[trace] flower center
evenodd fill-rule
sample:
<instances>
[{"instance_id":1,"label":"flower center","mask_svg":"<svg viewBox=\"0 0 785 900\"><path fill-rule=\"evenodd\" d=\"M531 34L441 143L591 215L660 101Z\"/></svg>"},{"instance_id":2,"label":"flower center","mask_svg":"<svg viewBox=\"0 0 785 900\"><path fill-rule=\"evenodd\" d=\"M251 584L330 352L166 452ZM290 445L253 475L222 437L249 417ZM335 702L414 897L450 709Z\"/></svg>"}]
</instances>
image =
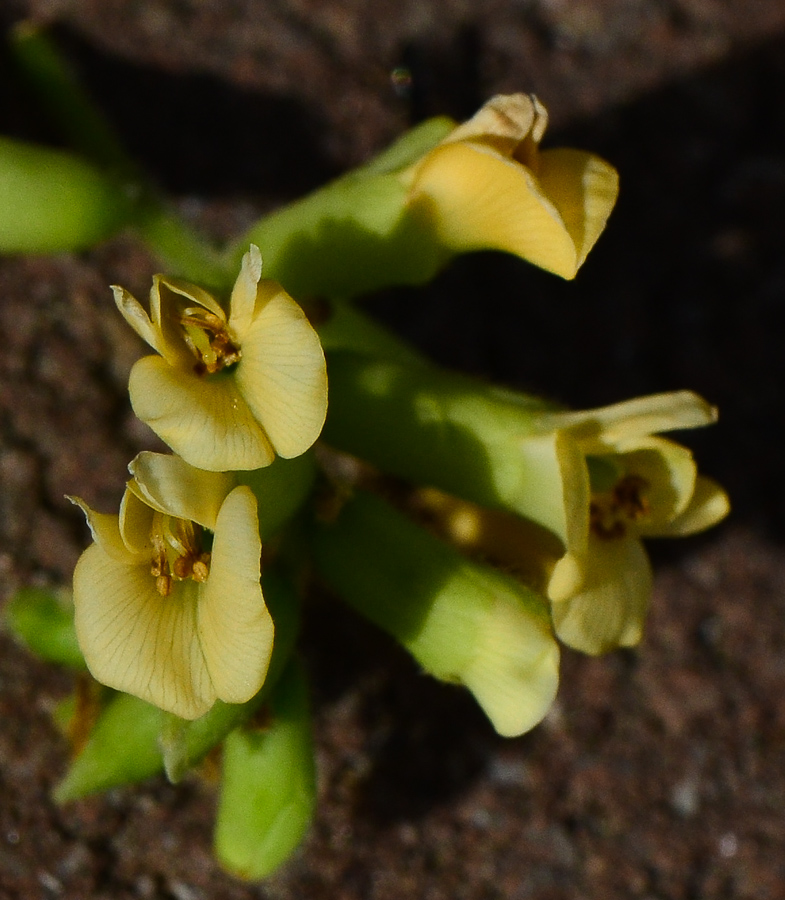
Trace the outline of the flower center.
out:
<instances>
[{"instance_id":1,"label":"flower center","mask_svg":"<svg viewBox=\"0 0 785 900\"><path fill-rule=\"evenodd\" d=\"M225 321L215 314L200 307L186 307L178 318L183 330L185 342L197 360L193 370L199 375L212 374L238 362L241 357L240 348L231 336Z\"/></svg>"},{"instance_id":2,"label":"flower center","mask_svg":"<svg viewBox=\"0 0 785 900\"><path fill-rule=\"evenodd\" d=\"M590 531L602 539L608 540L623 538L627 533L629 526L648 515L650 511L650 505L646 493L650 483L641 476L630 474L621 478L609 491L593 494L590 506Z\"/></svg>"},{"instance_id":3,"label":"flower center","mask_svg":"<svg viewBox=\"0 0 785 900\"><path fill-rule=\"evenodd\" d=\"M151 562L151 574L156 578L156 589L161 596L168 597L172 590L172 582L184 580L189 577L198 583L202 583L207 580L209 573L210 553L202 550L201 542L202 528L194 522L155 512L151 532L151 539L153 546L153 554Z\"/></svg>"}]
</instances>

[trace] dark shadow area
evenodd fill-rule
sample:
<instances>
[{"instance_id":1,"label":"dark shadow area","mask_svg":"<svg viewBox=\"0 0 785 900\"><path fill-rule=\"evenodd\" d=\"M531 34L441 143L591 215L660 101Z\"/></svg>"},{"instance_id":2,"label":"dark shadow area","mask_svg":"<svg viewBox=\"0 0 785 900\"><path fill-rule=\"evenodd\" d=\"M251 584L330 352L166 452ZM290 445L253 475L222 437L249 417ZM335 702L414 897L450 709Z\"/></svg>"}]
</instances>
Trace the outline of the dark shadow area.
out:
<instances>
[{"instance_id":1,"label":"dark shadow area","mask_svg":"<svg viewBox=\"0 0 785 900\"><path fill-rule=\"evenodd\" d=\"M313 111L294 96L267 95L234 87L211 75L194 74L184 75L140 65L106 54L65 28L56 28L52 35L135 161L147 171L164 191L171 194L195 194L204 198L241 196L245 199L283 199L305 193L338 174L337 162L319 151L326 144L325 123L314 116ZM4 80L0 101L8 109L8 123L3 112L3 132L38 140L57 139L56 132L36 107L36 99L23 87L6 52L0 70Z\"/></svg>"},{"instance_id":2,"label":"dark shadow area","mask_svg":"<svg viewBox=\"0 0 785 900\"><path fill-rule=\"evenodd\" d=\"M764 526L781 539L785 528L785 486L779 476L782 456L785 311L785 111L785 40L779 38L745 55L563 132L546 135L545 145L590 148L616 164L621 174L621 196L604 235L574 282L564 282L510 257L486 253L458 259L425 289L388 291L373 298L368 307L445 364L552 397L579 409L602 405L636 395L691 387L718 405L721 417L719 425L680 436L696 450L702 468L729 488L737 519Z\"/></svg>"}]
</instances>

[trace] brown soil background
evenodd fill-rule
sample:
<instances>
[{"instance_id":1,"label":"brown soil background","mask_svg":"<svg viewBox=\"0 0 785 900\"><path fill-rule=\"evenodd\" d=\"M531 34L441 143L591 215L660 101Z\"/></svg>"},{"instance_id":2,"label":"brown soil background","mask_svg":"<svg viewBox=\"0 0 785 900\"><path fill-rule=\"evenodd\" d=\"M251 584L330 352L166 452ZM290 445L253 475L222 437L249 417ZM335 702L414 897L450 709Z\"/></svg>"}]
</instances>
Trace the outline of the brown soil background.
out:
<instances>
[{"instance_id":1,"label":"brown soil background","mask_svg":"<svg viewBox=\"0 0 785 900\"><path fill-rule=\"evenodd\" d=\"M261 211L305 191L380 147L408 124L440 111L464 118L494 91L535 90L553 113L547 143L581 146L603 154L621 170L622 195L609 228L575 283L565 284L514 259L488 253L460 260L425 291L391 291L370 300L370 308L445 363L585 407L654 391L691 387L718 404L723 418L717 427L687 436L705 470L728 486L736 508L729 522L704 537L652 547L658 577L648 631L641 648L595 660L565 652L560 700L543 725L518 741L497 738L467 695L427 679L390 643L328 599L312 602L304 646L313 681L320 791L317 819L299 855L265 885L245 885L220 872L209 854L215 786L193 779L173 788L161 779L59 809L47 797L67 763L68 747L49 721L52 707L69 689L69 676L32 658L0 632L0 899L13 900L328 898L332 900L515 900L753 900L785 899L785 570L782 460L785 304L785 10L780 0L381 0L364 4L354 0L19 0L0 7L0 27L29 14L54 23L75 64L136 155L189 215L217 236L233 234ZM144 295L156 263L123 236L88 254L0 259L0 587L4 599L18 584L66 582L87 535L63 493L75 493L107 511L118 503L128 460L152 439L130 414L124 391L128 370L139 350L114 311L107 285L116 282ZM1 59L0 131L49 141L54 136ZM409 66L413 87L401 96L390 78L395 66Z\"/></svg>"}]
</instances>

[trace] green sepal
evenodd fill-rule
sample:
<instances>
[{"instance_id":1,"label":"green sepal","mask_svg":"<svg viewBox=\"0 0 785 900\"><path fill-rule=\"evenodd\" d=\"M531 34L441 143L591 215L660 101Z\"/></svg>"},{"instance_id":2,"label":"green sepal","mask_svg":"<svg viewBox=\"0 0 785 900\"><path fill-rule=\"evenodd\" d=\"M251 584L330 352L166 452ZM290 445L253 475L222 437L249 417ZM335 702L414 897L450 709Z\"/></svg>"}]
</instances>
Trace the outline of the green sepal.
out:
<instances>
[{"instance_id":1,"label":"green sepal","mask_svg":"<svg viewBox=\"0 0 785 900\"><path fill-rule=\"evenodd\" d=\"M546 602L538 594L495 569L464 558L457 550L430 534L381 499L359 491L344 506L335 522L316 522L313 535L314 557L318 573L345 602L396 639L430 674L444 681L462 684L471 691L500 735L517 736L536 725L548 711L558 685L559 650L552 633Z\"/></svg>"},{"instance_id":2,"label":"green sepal","mask_svg":"<svg viewBox=\"0 0 785 900\"><path fill-rule=\"evenodd\" d=\"M263 578L265 599L275 622L275 642L267 678L259 693L245 704L227 704L219 701L202 717L192 722L173 722L167 713L135 697L121 693L113 695L100 715L83 749L73 761L67 774L53 794L58 802L66 802L114 787L143 780L164 770L164 752L170 774L175 781L189 768L196 764L234 728L251 717L268 698L291 655L299 627L299 598L290 583L273 571L265 571Z\"/></svg>"},{"instance_id":3,"label":"green sepal","mask_svg":"<svg viewBox=\"0 0 785 900\"><path fill-rule=\"evenodd\" d=\"M143 780L163 768L158 743L158 735L164 723L166 714L156 707L130 695L116 693L103 709L84 747L72 764L65 777L54 790L53 797L56 802L63 803L118 786Z\"/></svg>"},{"instance_id":4,"label":"green sepal","mask_svg":"<svg viewBox=\"0 0 785 900\"><path fill-rule=\"evenodd\" d=\"M75 632L73 603L70 592L63 589L28 587L18 591L6 606L6 617L12 632L36 655L49 662L61 664L79 670L85 670L85 663L77 641Z\"/></svg>"},{"instance_id":5,"label":"green sepal","mask_svg":"<svg viewBox=\"0 0 785 900\"><path fill-rule=\"evenodd\" d=\"M301 666L293 659L271 697L271 722L259 727L248 725L231 732L224 745L222 779L214 840L216 856L224 867L235 875L248 880L264 879L288 859L303 839L311 821L316 800L316 776L306 677Z\"/></svg>"},{"instance_id":6,"label":"green sepal","mask_svg":"<svg viewBox=\"0 0 785 900\"><path fill-rule=\"evenodd\" d=\"M133 198L120 181L72 154L0 136L0 253L46 253L77 250L90 247L109 237L131 220L134 207Z\"/></svg>"}]
</instances>

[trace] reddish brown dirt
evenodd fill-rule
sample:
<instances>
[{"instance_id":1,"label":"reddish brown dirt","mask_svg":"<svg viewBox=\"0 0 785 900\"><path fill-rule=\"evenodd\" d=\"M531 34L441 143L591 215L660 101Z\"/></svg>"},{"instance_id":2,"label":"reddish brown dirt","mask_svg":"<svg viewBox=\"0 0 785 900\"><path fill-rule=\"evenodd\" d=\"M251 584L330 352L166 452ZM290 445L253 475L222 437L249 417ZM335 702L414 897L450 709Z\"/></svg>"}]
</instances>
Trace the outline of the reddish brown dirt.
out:
<instances>
[{"instance_id":1,"label":"reddish brown dirt","mask_svg":"<svg viewBox=\"0 0 785 900\"><path fill-rule=\"evenodd\" d=\"M653 548L658 577L647 637L639 649L596 660L565 653L559 702L543 725L519 741L497 739L467 695L427 679L380 635L329 600L313 599L303 647L313 679L321 799L314 827L299 856L264 886L247 886L220 872L209 853L215 788L195 779L173 788L162 779L57 809L47 794L66 767L68 748L49 721L53 704L69 690L69 676L32 658L0 632L0 899L17 900L328 898L332 900L515 900L777 900L785 897L785 574L782 458L785 310L785 10L779 0L704 0L375 4L172 0L142 3L32 0L8 4L7 22L29 10L56 20L65 45L135 153L190 214L217 235L233 234L259 210L301 192L376 148L409 121L441 110L462 116L497 89L535 89L555 114L552 140L600 151L620 167L623 192L609 229L576 281L567 285L514 260L490 254L460 260L424 292L391 291L372 299L370 308L447 364L554 395L578 407L644 393L690 386L718 404L723 418L716 428L686 436L706 471L728 485L736 510L728 523L706 537ZM127 237L86 254L0 260L0 587L4 599L18 584L66 581L87 537L63 493L74 493L107 510L118 503L128 459L153 439L129 412L124 381L139 348L113 311L107 284L118 282L143 295L156 263ZM0 70L0 131L49 139L51 132L3 66ZM390 70L408 64L414 88L402 98L391 87Z\"/></svg>"}]
</instances>

